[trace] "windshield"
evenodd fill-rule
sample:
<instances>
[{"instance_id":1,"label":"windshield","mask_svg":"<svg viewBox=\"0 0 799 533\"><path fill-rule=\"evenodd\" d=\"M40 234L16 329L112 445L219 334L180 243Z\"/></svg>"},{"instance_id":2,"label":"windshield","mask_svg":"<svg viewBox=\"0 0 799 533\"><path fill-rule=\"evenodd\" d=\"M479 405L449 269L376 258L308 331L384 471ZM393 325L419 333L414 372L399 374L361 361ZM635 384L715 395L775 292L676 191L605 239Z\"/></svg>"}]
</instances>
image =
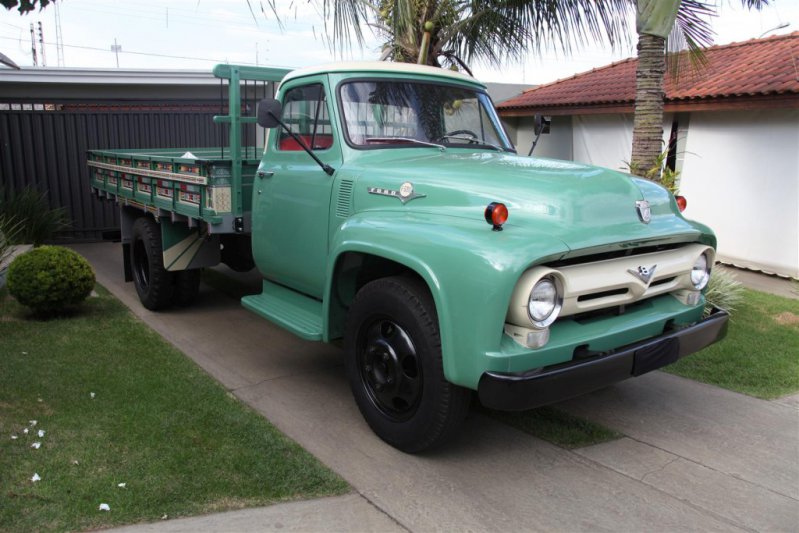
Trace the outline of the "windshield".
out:
<instances>
[{"instance_id":1,"label":"windshield","mask_svg":"<svg viewBox=\"0 0 799 533\"><path fill-rule=\"evenodd\" d=\"M500 125L490 101L486 94L468 88L420 82L376 81L357 81L342 84L340 94L346 133L349 143L357 147L394 146L430 146L484 148L507 151L514 151Z\"/></svg>"}]
</instances>

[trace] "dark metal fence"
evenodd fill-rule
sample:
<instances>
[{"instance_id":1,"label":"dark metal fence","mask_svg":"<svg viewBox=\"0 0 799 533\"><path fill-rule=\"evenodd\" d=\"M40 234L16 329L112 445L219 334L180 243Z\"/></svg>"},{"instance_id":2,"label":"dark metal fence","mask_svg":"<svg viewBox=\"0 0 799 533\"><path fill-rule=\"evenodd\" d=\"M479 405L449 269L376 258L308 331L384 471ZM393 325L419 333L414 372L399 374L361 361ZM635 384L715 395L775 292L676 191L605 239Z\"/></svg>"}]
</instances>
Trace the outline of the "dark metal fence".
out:
<instances>
[{"instance_id":1,"label":"dark metal fence","mask_svg":"<svg viewBox=\"0 0 799 533\"><path fill-rule=\"evenodd\" d=\"M212 123L213 115L220 114L219 103L197 102L141 103L95 101L91 104L8 105L9 109L0 109L0 186L13 193L29 185L47 192L51 207L65 206L72 221L72 227L58 236L59 241L98 240L119 227L117 210L115 206L90 194L88 168L86 164L86 152L90 149L198 148L225 145L227 141L226 127Z\"/></svg>"}]
</instances>

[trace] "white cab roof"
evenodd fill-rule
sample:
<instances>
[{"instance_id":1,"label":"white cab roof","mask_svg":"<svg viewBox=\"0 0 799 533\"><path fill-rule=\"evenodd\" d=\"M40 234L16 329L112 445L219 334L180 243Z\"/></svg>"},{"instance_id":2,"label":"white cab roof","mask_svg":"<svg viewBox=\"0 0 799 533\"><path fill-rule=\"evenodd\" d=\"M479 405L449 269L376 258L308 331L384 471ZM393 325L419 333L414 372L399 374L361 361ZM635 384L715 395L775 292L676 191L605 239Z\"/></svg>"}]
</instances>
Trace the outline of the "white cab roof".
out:
<instances>
[{"instance_id":1,"label":"white cab roof","mask_svg":"<svg viewBox=\"0 0 799 533\"><path fill-rule=\"evenodd\" d=\"M333 63L293 70L284 78L283 82L300 77L335 72L357 72L362 73L375 72L386 73L418 74L451 79L485 87L483 83L467 75L447 69L422 65L383 61L359 61L355 62L343 62Z\"/></svg>"}]
</instances>

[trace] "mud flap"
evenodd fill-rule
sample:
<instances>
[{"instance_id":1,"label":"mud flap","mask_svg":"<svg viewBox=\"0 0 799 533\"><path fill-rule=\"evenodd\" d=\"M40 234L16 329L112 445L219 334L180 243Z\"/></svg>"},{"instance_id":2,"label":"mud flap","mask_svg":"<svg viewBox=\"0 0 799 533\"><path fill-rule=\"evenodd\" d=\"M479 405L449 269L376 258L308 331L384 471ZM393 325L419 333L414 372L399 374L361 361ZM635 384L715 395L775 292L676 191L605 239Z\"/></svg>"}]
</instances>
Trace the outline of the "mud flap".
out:
<instances>
[{"instance_id":1,"label":"mud flap","mask_svg":"<svg viewBox=\"0 0 799 533\"><path fill-rule=\"evenodd\" d=\"M161 226L163 249L163 260L165 268L169 271L176 271L214 266L220 262L220 244L218 235L210 235L204 232L199 228L189 228L182 224L175 224L162 220Z\"/></svg>"}]
</instances>

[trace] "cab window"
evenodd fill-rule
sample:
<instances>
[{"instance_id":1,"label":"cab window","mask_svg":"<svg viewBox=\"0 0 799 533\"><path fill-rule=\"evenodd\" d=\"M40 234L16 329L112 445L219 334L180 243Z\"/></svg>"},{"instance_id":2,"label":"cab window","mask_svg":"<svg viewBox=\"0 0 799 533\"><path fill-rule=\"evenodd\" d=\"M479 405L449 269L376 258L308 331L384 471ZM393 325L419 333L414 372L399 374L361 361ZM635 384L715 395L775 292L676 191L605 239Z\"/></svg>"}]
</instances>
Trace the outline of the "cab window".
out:
<instances>
[{"instance_id":1,"label":"cab window","mask_svg":"<svg viewBox=\"0 0 799 533\"><path fill-rule=\"evenodd\" d=\"M288 91L284 98L281 119L292 131L302 138L305 143L314 150L327 150L333 143L333 138L325 92L322 84L313 84L294 88ZM289 151L298 151L303 149L295 139L282 129L278 146L280 150Z\"/></svg>"}]
</instances>

